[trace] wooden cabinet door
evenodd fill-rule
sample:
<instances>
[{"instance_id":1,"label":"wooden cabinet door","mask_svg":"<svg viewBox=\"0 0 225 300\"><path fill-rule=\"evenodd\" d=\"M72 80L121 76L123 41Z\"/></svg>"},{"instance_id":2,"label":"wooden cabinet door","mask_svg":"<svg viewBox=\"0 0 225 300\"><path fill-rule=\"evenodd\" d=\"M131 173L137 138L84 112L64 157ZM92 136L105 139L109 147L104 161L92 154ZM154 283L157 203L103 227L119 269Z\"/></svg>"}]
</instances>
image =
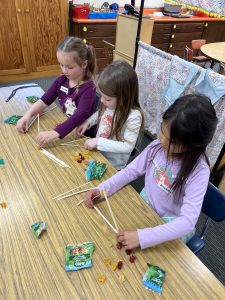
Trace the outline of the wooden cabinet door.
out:
<instances>
[{"instance_id":1,"label":"wooden cabinet door","mask_svg":"<svg viewBox=\"0 0 225 300\"><path fill-rule=\"evenodd\" d=\"M13 0L9 1L1 0L0 3L1 10L0 23L0 75L15 74L25 73L29 72L29 59L27 45L25 37L26 35L26 29L24 25L23 3L22 0Z\"/></svg>"},{"instance_id":2,"label":"wooden cabinet door","mask_svg":"<svg viewBox=\"0 0 225 300\"><path fill-rule=\"evenodd\" d=\"M56 56L56 47L59 42L64 36L68 35L68 28L67 24L68 16L68 0L24 0L24 9L26 17L26 23L28 34L29 46L31 55L31 59L32 71L41 71L54 69L58 69L58 64Z\"/></svg>"},{"instance_id":3,"label":"wooden cabinet door","mask_svg":"<svg viewBox=\"0 0 225 300\"><path fill-rule=\"evenodd\" d=\"M205 23L205 25L202 38L205 39L207 43L220 42L224 42L225 40L225 21L216 21L214 22L209 22Z\"/></svg>"}]
</instances>

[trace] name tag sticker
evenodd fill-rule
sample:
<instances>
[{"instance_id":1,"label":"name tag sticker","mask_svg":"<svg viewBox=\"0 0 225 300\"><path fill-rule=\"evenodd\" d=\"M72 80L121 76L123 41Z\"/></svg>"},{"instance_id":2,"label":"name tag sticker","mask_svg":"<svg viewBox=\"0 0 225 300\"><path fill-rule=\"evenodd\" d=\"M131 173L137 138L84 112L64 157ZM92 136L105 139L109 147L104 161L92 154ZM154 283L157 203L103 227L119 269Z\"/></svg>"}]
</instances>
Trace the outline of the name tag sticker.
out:
<instances>
[{"instance_id":1,"label":"name tag sticker","mask_svg":"<svg viewBox=\"0 0 225 300\"><path fill-rule=\"evenodd\" d=\"M67 95L68 93L68 88L67 88L63 86L62 87L61 85L60 90L66 93Z\"/></svg>"}]
</instances>

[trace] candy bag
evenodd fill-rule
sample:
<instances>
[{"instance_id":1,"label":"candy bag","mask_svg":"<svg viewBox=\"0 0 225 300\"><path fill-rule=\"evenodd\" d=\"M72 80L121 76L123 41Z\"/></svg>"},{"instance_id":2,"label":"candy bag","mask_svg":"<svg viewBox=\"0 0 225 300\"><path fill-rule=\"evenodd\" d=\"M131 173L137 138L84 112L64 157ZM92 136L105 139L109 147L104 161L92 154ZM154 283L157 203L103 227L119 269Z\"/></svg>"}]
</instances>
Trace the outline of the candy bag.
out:
<instances>
[{"instance_id":1,"label":"candy bag","mask_svg":"<svg viewBox=\"0 0 225 300\"><path fill-rule=\"evenodd\" d=\"M18 120L23 117L18 115L14 115L4 120L4 124L5 123L16 125Z\"/></svg>"},{"instance_id":2,"label":"candy bag","mask_svg":"<svg viewBox=\"0 0 225 300\"><path fill-rule=\"evenodd\" d=\"M150 289L160 294L162 293L162 285L164 281L166 272L157 266L152 265L148 263L148 268L146 272L143 277L142 281L144 285L145 286Z\"/></svg>"},{"instance_id":3,"label":"candy bag","mask_svg":"<svg viewBox=\"0 0 225 300\"><path fill-rule=\"evenodd\" d=\"M68 244L66 247L66 265L65 270L68 271L75 271L80 269L92 267L92 259L94 248L94 243L92 242L85 242L83 243L79 243L74 245Z\"/></svg>"},{"instance_id":4,"label":"candy bag","mask_svg":"<svg viewBox=\"0 0 225 300\"><path fill-rule=\"evenodd\" d=\"M5 163L4 159L0 159L0 167L4 166L5 164Z\"/></svg>"},{"instance_id":5,"label":"candy bag","mask_svg":"<svg viewBox=\"0 0 225 300\"><path fill-rule=\"evenodd\" d=\"M41 236L39 235L43 234L41 233L46 230L46 226L44 222L42 221L38 221L38 222L32 225L31 226L32 230L37 238Z\"/></svg>"},{"instance_id":6,"label":"candy bag","mask_svg":"<svg viewBox=\"0 0 225 300\"><path fill-rule=\"evenodd\" d=\"M99 179L99 181L102 177L107 168L107 165L98 161L94 160L90 160L87 166L86 171L86 178L88 181L96 179Z\"/></svg>"},{"instance_id":7,"label":"candy bag","mask_svg":"<svg viewBox=\"0 0 225 300\"><path fill-rule=\"evenodd\" d=\"M37 102L40 98L36 96L27 96L26 98L28 102L33 104L33 103Z\"/></svg>"}]
</instances>

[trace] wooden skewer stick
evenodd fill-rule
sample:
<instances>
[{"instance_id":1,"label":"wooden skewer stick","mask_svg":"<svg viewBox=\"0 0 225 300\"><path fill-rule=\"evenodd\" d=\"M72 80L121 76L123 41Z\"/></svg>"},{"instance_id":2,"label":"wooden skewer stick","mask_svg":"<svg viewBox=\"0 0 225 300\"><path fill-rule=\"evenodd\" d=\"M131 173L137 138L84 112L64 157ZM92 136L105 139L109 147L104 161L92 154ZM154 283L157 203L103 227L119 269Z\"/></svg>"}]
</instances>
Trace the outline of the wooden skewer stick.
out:
<instances>
[{"instance_id":1,"label":"wooden skewer stick","mask_svg":"<svg viewBox=\"0 0 225 300\"><path fill-rule=\"evenodd\" d=\"M77 145L71 144L63 143L59 145L61 146L65 146L78 147L84 148L85 147L81 145Z\"/></svg>"},{"instance_id":2,"label":"wooden skewer stick","mask_svg":"<svg viewBox=\"0 0 225 300\"><path fill-rule=\"evenodd\" d=\"M87 136L82 134L81 136L83 136L83 137L88 139L91 138Z\"/></svg>"},{"instance_id":3,"label":"wooden skewer stick","mask_svg":"<svg viewBox=\"0 0 225 300\"><path fill-rule=\"evenodd\" d=\"M75 139L71 141L64 143L65 144L70 144L74 142L78 142L84 140L85 139L89 139L89 137L85 137L80 139Z\"/></svg>"},{"instance_id":4,"label":"wooden skewer stick","mask_svg":"<svg viewBox=\"0 0 225 300\"><path fill-rule=\"evenodd\" d=\"M53 200L60 197L73 191L77 189L90 183L90 181L87 182L72 189L63 193L52 198Z\"/></svg>"},{"instance_id":5,"label":"wooden skewer stick","mask_svg":"<svg viewBox=\"0 0 225 300\"><path fill-rule=\"evenodd\" d=\"M38 134L40 130L40 125L39 114L37 116L38 126L37 124L38 128Z\"/></svg>"},{"instance_id":6,"label":"wooden skewer stick","mask_svg":"<svg viewBox=\"0 0 225 300\"><path fill-rule=\"evenodd\" d=\"M77 203L77 207L78 206L83 202L84 202L85 199L83 199ZM92 201L100 196L101 195L95 195L97 196L93 197Z\"/></svg>"},{"instance_id":7,"label":"wooden skewer stick","mask_svg":"<svg viewBox=\"0 0 225 300\"><path fill-rule=\"evenodd\" d=\"M34 123L36 119L48 113L58 107L57 106L56 104L55 106L54 106L50 108L46 111L45 111L42 113L35 116L35 117L31 122L28 127L28 130L30 128L33 123Z\"/></svg>"},{"instance_id":8,"label":"wooden skewer stick","mask_svg":"<svg viewBox=\"0 0 225 300\"><path fill-rule=\"evenodd\" d=\"M88 189L83 190L76 192L72 193L68 195L65 195L56 199L57 200L59 200L73 196L87 191L94 189L95 188L90 188Z\"/></svg>"},{"instance_id":9,"label":"wooden skewer stick","mask_svg":"<svg viewBox=\"0 0 225 300\"><path fill-rule=\"evenodd\" d=\"M113 213L111 207L106 193L104 189L103 192L102 190L105 199L107 203L107 205L109 209L110 213L114 223L116 230L119 231L118 226L117 224Z\"/></svg>"},{"instance_id":10,"label":"wooden skewer stick","mask_svg":"<svg viewBox=\"0 0 225 300\"><path fill-rule=\"evenodd\" d=\"M115 233L119 233L118 232L116 229L101 212L95 205L94 208L105 221L112 229Z\"/></svg>"},{"instance_id":11,"label":"wooden skewer stick","mask_svg":"<svg viewBox=\"0 0 225 300\"><path fill-rule=\"evenodd\" d=\"M38 115L34 117L34 118L29 125L28 128L28 130L38 117Z\"/></svg>"}]
</instances>

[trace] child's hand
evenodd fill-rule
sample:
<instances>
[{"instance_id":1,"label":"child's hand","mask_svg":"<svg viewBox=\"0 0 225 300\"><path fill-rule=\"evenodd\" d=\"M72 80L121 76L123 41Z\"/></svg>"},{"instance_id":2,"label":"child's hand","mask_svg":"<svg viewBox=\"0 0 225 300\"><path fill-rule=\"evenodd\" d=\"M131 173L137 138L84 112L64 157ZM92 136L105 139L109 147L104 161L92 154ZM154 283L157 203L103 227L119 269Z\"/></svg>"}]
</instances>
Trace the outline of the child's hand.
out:
<instances>
[{"instance_id":1,"label":"child's hand","mask_svg":"<svg viewBox=\"0 0 225 300\"><path fill-rule=\"evenodd\" d=\"M28 130L29 123L30 119L30 117L26 115L25 115L20 119L19 119L16 125L17 130L22 133L26 133Z\"/></svg>"},{"instance_id":2,"label":"child's hand","mask_svg":"<svg viewBox=\"0 0 225 300\"><path fill-rule=\"evenodd\" d=\"M89 125L88 121L86 121L79 126L75 128L74 132L75 132L77 136L83 135L87 129L88 129Z\"/></svg>"},{"instance_id":3,"label":"child's hand","mask_svg":"<svg viewBox=\"0 0 225 300\"><path fill-rule=\"evenodd\" d=\"M117 238L118 242L121 242L125 248L126 249L132 249L136 248L140 246L140 244L137 231L123 231L125 232L121 232L117 233Z\"/></svg>"},{"instance_id":4,"label":"child's hand","mask_svg":"<svg viewBox=\"0 0 225 300\"><path fill-rule=\"evenodd\" d=\"M85 141L84 146L86 149L91 150L95 149L97 146L98 138L91 138L93 139L89 139Z\"/></svg>"},{"instance_id":5,"label":"child's hand","mask_svg":"<svg viewBox=\"0 0 225 300\"><path fill-rule=\"evenodd\" d=\"M46 143L53 141L59 137L59 135L56 131L52 130L53 131L44 131L39 133L36 138L37 144L39 148L43 147Z\"/></svg>"},{"instance_id":6,"label":"child's hand","mask_svg":"<svg viewBox=\"0 0 225 300\"><path fill-rule=\"evenodd\" d=\"M93 202L94 198L96 199L101 197L100 191L98 189L95 189L88 191L85 197L84 202L89 208L93 208Z\"/></svg>"}]
</instances>

